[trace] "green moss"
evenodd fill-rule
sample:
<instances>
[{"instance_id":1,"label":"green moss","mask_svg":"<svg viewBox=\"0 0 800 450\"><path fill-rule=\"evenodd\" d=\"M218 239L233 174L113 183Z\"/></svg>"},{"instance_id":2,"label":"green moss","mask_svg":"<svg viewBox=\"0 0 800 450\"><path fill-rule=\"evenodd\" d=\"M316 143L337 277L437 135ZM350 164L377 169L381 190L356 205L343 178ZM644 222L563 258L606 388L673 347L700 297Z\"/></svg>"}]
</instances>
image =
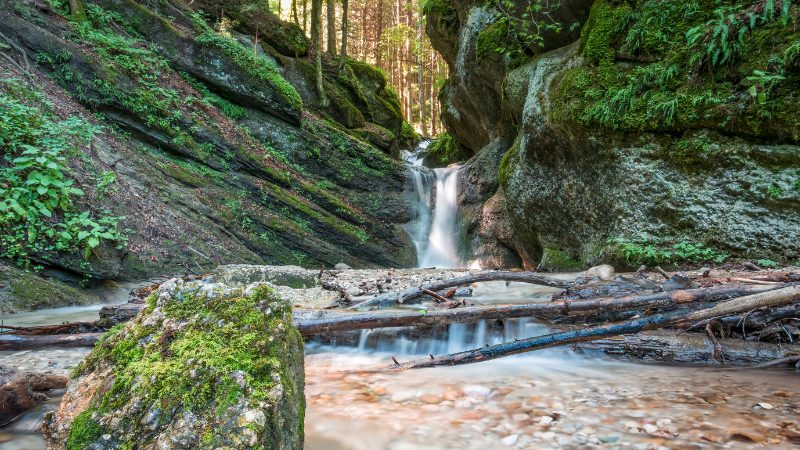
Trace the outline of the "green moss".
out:
<instances>
[{"instance_id":1,"label":"green moss","mask_svg":"<svg viewBox=\"0 0 800 450\"><path fill-rule=\"evenodd\" d=\"M575 271L583 268L584 264L573 258L568 254L562 250L550 248L544 248L543 255L539 266L541 270L558 271Z\"/></svg>"},{"instance_id":2,"label":"green moss","mask_svg":"<svg viewBox=\"0 0 800 450\"><path fill-rule=\"evenodd\" d=\"M500 163L498 171L498 180L503 189L507 189L510 175L512 173L519 161L520 144L517 140L512 146L503 156Z\"/></svg>"},{"instance_id":3,"label":"green moss","mask_svg":"<svg viewBox=\"0 0 800 450\"><path fill-rule=\"evenodd\" d=\"M421 137L407 121L403 121L401 128L400 138L403 143L409 145L415 144L420 141Z\"/></svg>"},{"instance_id":4,"label":"green moss","mask_svg":"<svg viewBox=\"0 0 800 450\"><path fill-rule=\"evenodd\" d=\"M561 75L550 118L555 123L565 123L627 131L667 132L674 134L703 129L748 136L796 142L800 139L800 73L794 70L786 55L800 33L791 22L757 20L754 29L744 29L734 55L725 56L725 65L705 63L707 46L711 46L720 8L734 12L746 10L752 3L738 1L724 7L717 2L665 0L661 1L614 2L603 0L595 2L589 19L583 29L580 49L588 62ZM789 16L797 16L800 7L792 6ZM696 30L698 38L687 38L690 30Z\"/></svg>"},{"instance_id":5,"label":"green moss","mask_svg":"<svg viewBox=\"0 0 800 450\"><path fill-rule=\"evenodd\" d=\"M103 427L92 418L95 411L94 409L88 409L77 415L73 420L68 438L66 444L66 450L84 450L99 439L105 431Z\"/></svg>"},{"instance_id":6,"label":"green moss","mask_svg":"<svg viewBox=\"0 0 800 450\"><path fill-rule=\"evenodd\" d=\"M457 11L450 0L421 0L421 8L424 15L429 16L435 16L440 24L443 24L449 27L454 27L458 22Z\"/></svg>"},{"instance_id":7,"label":"green moss","mask_svg":"<svg viewBox=\"0 0 800 450\"><path fill-rule=\"evenodd\" d=\"M235 40L215 32L199 15L195 14L192 18L195 29L198 33L195 38L199 43L215 47L224 53L249 74L270 84L292 108L302 108L302 99L294 87L282 77L274 63L250 51Z\"/></svg>"},{"instance_id":8,"label":"green moss","mask_svg":"<svg viewBox=\"0 0 800 450\"><path fill-rule=\"evenodd\" d=\"M450 164L468 159L470 155L450 134L445 132L432 141L427 150L428 153L425 159L426 164L432 166L446 166Z\"/></svg>"},{"instance_id":9,"label":"green moss","mask_svg":"<svg viewBox=\"0 0 800 450\"><path fill-rule=\"evenodd\" d=\"M600 0L595 2L591 9L590 15L582 30L580 47L585 57L596 64L609 64L613 62L618 34L624 26L623 19L630 10L630 7L624 4L620 5L613 5L609 0Z\"/></svg>"},{"instance_id":10,"label":"green moss","mask_svg":"<svg viewBox=\"0 0 800 450\"><path fill-rule=\"evenodd\" d=\"M492 55L507 55L511 58L508 62L509 68L515 68L521 66L530 59L514 32L510 29L508 21L498 21L481 30L476 37L476 60L480 63L483 59Z\"/></svg>"}]
</instances>

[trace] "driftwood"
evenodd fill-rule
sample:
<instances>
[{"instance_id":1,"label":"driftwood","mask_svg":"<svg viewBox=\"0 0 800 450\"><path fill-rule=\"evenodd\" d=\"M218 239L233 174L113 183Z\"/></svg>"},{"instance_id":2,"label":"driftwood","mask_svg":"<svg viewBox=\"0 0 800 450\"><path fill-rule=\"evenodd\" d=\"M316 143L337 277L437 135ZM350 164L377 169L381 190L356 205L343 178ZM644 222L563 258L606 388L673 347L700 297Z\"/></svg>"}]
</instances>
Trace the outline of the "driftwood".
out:
<instances>
[{"instance_id":1,"label":"driftwood","mask_svg":"<svg viewBox=\"0 0 800 450\"><path fill-rule=\"evenodd\" d=\"M39 374L33 373L17 373L0 367L0 427L9 423L22 413L35 407L48 400L45 392L54 389L64 388L67 383L67 377L48 373Z\"/></svg>"},{"instance_id":2,"label":"driftwood","mask_svg":"<svg viewBox=\"0 0 800 450\"><path fill-rule=\"evenodd\" d=\"M92 347L101 335L101 333L84 333L80 334L52 335L22 335L4 334L0 335L0 351L9 351L30 350L54 347Z\"/></svg>"},{"instance_id":3,"label":"driftwood","mask_svg":"<svg viewBox=\"0 0 800 450\"><path fill-rule=\"evenodd\" d=\"M444 325L456 322L472 322L476 320L526 317L549 318L590 311L608 312L646 307L651 308L661 308L674 306L678 304L734 297L752 293L765 292L775 288L761 286L725 285L716 287L681 291L666 292L618 298L607 298L584 300L570 300L524 304L465 307L445 310L389 311L384 310L356 313L345 313L332 311L294 312L293 320L301 334L306 336L334 332L367 329L408 326L427 326Z\"/></svg>"},{"instance_id":4,"label":"driftwood","mask_svg":"<svg viewBox=\"0 0 800 450\"><path fill-rule=\"evenodd\" d=\"M783 306L800 300L800 286L790 286L770 291L758 293L726 301L709 308L687 313L680 311L653 315L619 323L613 323L545 335L501 344L417 361L411 361L382 368L377 371L409 369L473 363L495 359L506 356L569 344L575 344L624 334L637 333L642 331L675 326L686 328L703 320L735 314L763 307Z\"/></svg>"},{"instance_id":5,"label":"driftwood","mask_svg":"<svg viewBox=\"0 0 800 450\"><path fill-rule=\"evenodd\" d=\"M397 292L390 292L374 296L351 307L352 309L370 307L385 307L400 304L410 303L425 295L425 290L437 292L454 287L463 286L478 282L499 281L519 282L546 286L561 289L566 289L574 284L570 281L565 281L531 272L517 271L492 271L477 273L455 278L448 279L417 287L410 288Z\"/></svg>"},{"instance_id":6,"label":"driftwood","mask_svg":"<svg viewBox=\"0 0 800 450\"><path fill-rule=\"evenodd\" d=\"M580 343L575 346L578 351L591 353L598 352L619 359L641 360L648 361L712 365L721 364L720 360L714 357L715 344L707 335L700 333L689 333L672 330L654 330L630 335L626 335ZM788 356L796 351L800 351L800 346L748 341L741 339L718 339L717 343L722 354L722 360L731 365L752 365L772 362L776 365L787 364L793 358L796 362L797 356Z\"/></svg>"}]
</instances>

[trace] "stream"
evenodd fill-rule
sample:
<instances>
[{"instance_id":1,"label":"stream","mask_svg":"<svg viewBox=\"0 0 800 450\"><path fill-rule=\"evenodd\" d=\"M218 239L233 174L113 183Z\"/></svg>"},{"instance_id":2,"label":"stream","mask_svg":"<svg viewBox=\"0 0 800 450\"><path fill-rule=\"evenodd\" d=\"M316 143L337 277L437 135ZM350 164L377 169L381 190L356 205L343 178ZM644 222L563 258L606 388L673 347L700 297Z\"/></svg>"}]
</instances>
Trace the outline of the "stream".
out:
<instances>
[{"instance_id":1,"label":"stream","mask_svg":"<svg viewBox=\"0 0 800 450\"><path fill-rule=\"evenodd\" d=\"M471 365L425 369L395 373L359 373L351 370L388 365L394 355L400 361L474 348L549 332L547 325L527 318L451 325L432 336L418 337L389 330L363 330L350 344L307 344L305 361L306 383L305 449L313 450L524 449L564 449L609 448L656 449L751 448L796 449L800 443L800 435L791 430L800 420L800 377L796 371L731 369L616 362L566 348L551 349ZM414 220L405 227L416 243L420 266L456 267L462 264L455 247L457 166L431 171L421 166L420 150L404 155L411 169L409 194L415 207ZM0 352L1 363L21 370L66 372L88 354L88 349ZM0 431L0 450L44 450L44 442L38 430L44 409L57 406L61 393L54 393L50 401ZM489 282L475 285L471 302L482 304L548 301L554 291L550 288L517 283ZM48 310L2 317L7 325L42 325L81 320L95 320L99 306Z\"/></svg>"}]
</instances>

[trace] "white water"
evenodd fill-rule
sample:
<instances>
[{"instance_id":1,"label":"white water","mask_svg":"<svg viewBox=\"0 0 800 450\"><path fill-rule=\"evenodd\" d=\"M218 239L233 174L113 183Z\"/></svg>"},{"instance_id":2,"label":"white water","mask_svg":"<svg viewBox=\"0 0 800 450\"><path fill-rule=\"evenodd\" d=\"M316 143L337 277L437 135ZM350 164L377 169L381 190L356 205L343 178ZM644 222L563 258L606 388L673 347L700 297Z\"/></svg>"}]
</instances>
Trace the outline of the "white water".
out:
<instances>
[{"instance_id":1,"label":"white water","mask_svg":"<svg viewBox=\"0 0 800 450\"><path fill-rule=\"evenodd\" d=\"M457 247L457 222L458 176L459 166L453 166L431 170L421 166L429 141L424 141L412 152L406 152L403 157L410 169L409 197L414 207L414 214L411 221L405 226L416 247L419 267L456 268L463 266Z\"/></svg>"}]
</instances>

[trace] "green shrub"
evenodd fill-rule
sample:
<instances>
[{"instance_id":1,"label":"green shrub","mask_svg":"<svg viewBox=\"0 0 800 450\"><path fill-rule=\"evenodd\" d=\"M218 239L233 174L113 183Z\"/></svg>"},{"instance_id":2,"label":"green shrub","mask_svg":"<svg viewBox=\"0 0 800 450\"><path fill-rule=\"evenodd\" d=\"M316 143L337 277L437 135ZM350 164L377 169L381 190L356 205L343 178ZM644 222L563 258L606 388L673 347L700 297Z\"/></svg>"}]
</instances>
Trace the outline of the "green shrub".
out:
<instances>
[{"instance_id":1,"label":"green shrub","mask_svg":"<svg viewBox=\"0 0 800 450\"><path fill-rule=\"evenodd\" d=\"M0 256L14 259L26 266L30 255L51 252L83 252L85 259L105 240L121 247L127 238L117 227L121 217L75 210L74 201L85 194L67 175L73 171L67 166L67 158L79 154L80 148L90 142L98 129L82 119L72 116L62 120L55 115L42 95L17 80L7 79L0 82L0 146L5 151L0 165L0 227Z\"/></svg>"},{"instance_id":2,"label":"green shrub","mask_svg":"<svg viewBox=\"0 0 800 450\"><path fill-rule=\"evenodd\" d=\"M662 244L650 241L630 241L622 239L612 239L610 243L612 247L612 253L631 266L643 265L660 265L694 263L701 263L705 262L724 263L730 254L706 247L702 244L683 241L673 244Z\"/></svg>"}]
</instances>

